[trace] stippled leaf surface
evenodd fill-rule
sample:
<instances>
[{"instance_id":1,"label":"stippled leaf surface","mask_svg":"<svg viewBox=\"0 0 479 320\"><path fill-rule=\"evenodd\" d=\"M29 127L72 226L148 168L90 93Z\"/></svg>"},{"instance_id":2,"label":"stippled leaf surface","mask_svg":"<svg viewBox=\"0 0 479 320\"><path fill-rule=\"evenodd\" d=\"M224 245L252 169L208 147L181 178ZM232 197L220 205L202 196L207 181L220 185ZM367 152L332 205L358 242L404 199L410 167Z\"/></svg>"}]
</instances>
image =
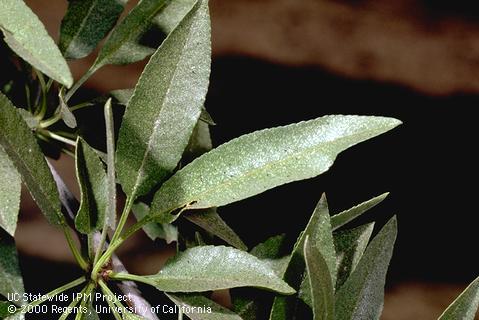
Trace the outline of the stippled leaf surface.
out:
<instances>
[{"instance_id":1,"label":"stippled leaf surface","mask_svg":"<svg viewBox=\"0 0 479 320\"><path fill-rule=\"evenodd\" d=\"M471 320L475 319L477 312L479 304L479 278L478 278L472 282L456 299L444 312L437 320Z\"/></svg>"},{"instance_id":2,"label":"stippled leaf surface","mask_svg":"<svg viewBox=\"0 0 479 320\"><path fill-rule=\"evenodd\" d=\"M43 213L51 223L57 225L64 224L64 218L60 210L60 202L57 189L50 170L33 134L26 123L6 96L0 93L0 143L21 176L23 181L29 190L32 196Z\"/></svg>"},{"instance_id":3,"label":"stippled leaf surface","mask_svg":"<svg viewBox=\"0 0 479 320\"><path fill-rule=\"evenodd\" d=\"M16 53L26 61L46 75L67 87L72 85L73 79L68 66L60 51L53 40L47 32L44 26L38 18L24 2L23 0L2 0L0 3L0 28L3 32L5 41L10 47Z\"/></svg>"},{"instance_id":4,"label":"stippled leaf surface","mask_svg":"<svg viewBox=\"0 0 479 320\"><path fill-rule=\"evenodd\" d=\"M143 59L154 52L154 49L139 44L139 39L148 28L152 20L158 13L168 2L167 0L141 0L113 30L106 40L89 72L87 73L91 74L103 66L109 64L126 64L135 62Z\"/></svg>"},{"instance_id":5,"label":"stippled leaf surface","mask_svg":"<svg viewBox=\"0 0 479 320\"><path fill-rule=\"evenodd\" d=\"M370 223L350 230L341 231L334 235L334 241L337 254L337 275L336 288L339 289L355 269L361 258L366 248L372 233L374 227L374 223Z\"/></svg>"},{"instance_id":6,"label":"stippled leaf surface","mask_svg":"<svg viewBox=\"0 0 479 320\"><path fill-rule=\"evenodd\" d=\"M342 212L331 217L331 222L333 230L337 229L360 216L383 201L390 193L385 193L362 203Z\"/></svg>"},{"instance_id":7,"label":"stippled leaf surface","mask_svg":"<svg viewBox=\"0 0 479 320\"><path fill-rule=\"evenodd\" d=\"M285 235L278 235L268 239L264 242L259 244L250 251L250 253L269 265L280 277L283 275L288 264L291 256L284 254L284 250L286 239Z\"/></svg>"},{"instance_id":8,"label":"stippled leaf surface","mask_svg":"<svg viewBox=\"0 0 479 320\"><path fill-rule=\"evenodd\" d=\"M107 171L106 180L106 188L107 200L105 208L105 224L114 230L116 226L116 179L115 156L115 140L113 112L112 109L111 98L107 100L104 106L104 113L106 132L107 155L106 156Z\"/></svg>"},{"instance_id":9,"label":"stippled leaf surface","mask_svg":"<svg viewBox=\"0 0 479 320\"><path fill-rule=\"evenodd\" d=\"M193 320L243 320L240 316L228 309L201 295L192 295L178 294L180 295L167 294L168 298L169 298L177 305L184 308L186 316ZM194 310L204 310L208 310L205 312L198 311L194 312Z\"/></svg>"},{"instance_id":10,"label":"stippled leaf surface","mask_svg":"<svg viewBox=\"0 0 479 320\"><path fill-rule=\"evenodd\" d=\"M201 0L197 5L163 43L150 60L143 72L127 107L120 130L118 142L117 157L118 176L124 190L132 198L146 193L154 186L163 180L174 170L180 159L201 113L201 108L205 99L209 81L211 53L210 38L210 21L207 1Z\"/></svg>"},{"instance_id":11,"label":"stippled leaf surface","mask_svg":"<svg viewBox=\"0 0 479 320\"><path fill-rule=\"evenodd\" d=\"M334 320L334 285L326 258L321 253L319 249L313 245L308 236L304 243L304 254L307 272L307 279L309 284L311 300L312 300L313 318L315 320Z\"/></svg>"},{"instance_id":12,"label":"stippled leaf surface","mask_svg":"<svg viewBox=\"0 0 479 320\"><path fill-rule=\"evenodd\" d=\"M217 208L212 208L188 213L184 215L184 218L199 226L205 230L220 238L229 244L241 250L247 250L246 246L239 236L232 230L220 216L217 212Z\"/></svg>"},{"instance_id":13,"label":"stippled leaf surface","mask_svg":"<svg viewBox=\"0 0 479 320\"><path fill-rule=\"evenodd\" d=\"M396 217L393 217L370 243L355 270L341 288L336 292L335 309L335 315L336 319L360 320L365 319L379 319L383 308L385 279L389 263L392 256L393 249L397 233L397 222Z\"/></svg>"},{"instance_id":14,"label":"stippled leaf surface","mask_svg":"<svg viewBox=\"0 0 479 320\"><path fill-rule=\"evenodd\" d=\"M64 92L64 88L62 88L59 92L59 106L57 111L66 125L71 128L75 128L77 127L77 123L76 118L69 108L66 101L65 102Z\"/></svg>"},{"instance_id":15,"label":"stippled leaf surface","mask_svg":"<svg viewBox=\"0 0 479 320\"><path fill-rule=\"evenodd\" d=\"M106 173L103 164L95 150L86 143L82 138L78 138L76 150L76 171L81 193L81 200L80 207L75 219L75 225L78 231L87 234L101 229L104 223L107 198L107 186Z\"/></svg>"},{"instance_id":16,"label":"stippled leaf surface","mask_svg":"<svg viewBox=\"0 0 479 320\"><path fill-rule=\"evenodd\" d=\"M14 293L23 294L24 292L23 280L22 278L18 261L17 251L13 240L11 237L0 232L0 295L7 297L9 293ZM17 303L21 305L21 301Z\"/></svg>"},{"instance_id":17,"label":"stippled leaf surface","mask_svg":"<svg viewBox=\"0 0 479 320\"><path fill-rule=\"evenodd\" d=\"M284 254L286 249L288 251L285 234L272 237L254 247L249 253L253 255L265 263L280 277L282 277L289 261L289 256ZM262 301L258 301L257 292L248 290L248 291L240 289L242 290L231 290L231 297L233 306L233 310L245 320L257 320L259 311L265 303Z\"/></svg>"},{"instance_id":18,"label":"stippled leaf surface","mask_svg":"<svg viewBox=\"0 0 479 320\"><path fill-rule=\"evenodd\" d=\"M7 155L3 149L3 148L0 144L0 226L12 236L14 235L16 228L19 210L21 190L21 179L19 174Z\"/></svg>"},{"instance_id":19,"label":"stippled leaf surface","mask_svg":"<svg viewBox=\"0 0 479 320\"><path fill-rule=\"evenodd\" d=\"M170 2L153 20L155 25L162 31L166 34L168 34L173 31L183 18L185 17L195 4L198 0L176 0Z\"/></svg>"},{"instance_id":20,"label":"stippled leaf surface","mask_svg":"<svg viewBox=\"0 0 479 320\"><path fill-rule=\"evenodd\" d=\"M305 277L306 268L304 254L304 246L307 237L311 241L312 245L316 247L324 258L328 266L328 270L334 286L336 273L336 256L331 228L329 212L326 196L323 194L316 207L305 229L298 238L295 244L288 264L283 275L283 279L294 288L298 290L302 289L300 292L304 301L312 301L309 283L302 288L301 287L302 282ZM296 302L294 297L275 297L270 314L270 319L293 319Z\"/></svg>"},{"instance_id":21,"label":"stippled leaf surface","mask_svg":"<svg viewBox=\"0 0 479 320\"><path fill-rule=\"evenodd\" d=\"M155 195L152 205L152 214L168 221L176 219L169 213L176 209L186 207L194 209L220 206L244 199L286 183L316 176L328 170L340 152L358 143L388 131L400 124L398 120L390 118L361 116L327 116L291 125L258 131L238 138L226 143L194 160L170 178Z\"/></svg>"},{"instance_id":22,"label":"stippled leaf surface","mask_svg":"<svg viewBox=\"0 0 479 320\"><path fill-rule=\"evenodd\" d=\"M69 59L77 59L82 58L90 54L111 29L114 25L123 11L126 0L69 0L67 12L61 23L59 47L64 56Z\"/></svg>"},{"instance_id":23,"label":"stippled leaf surface","mask_svg":"<svg viewBox=\"0 0 479 320\"><path fill-rule=\"evenodd\" d=\"M158 238L164 240L168 243L178 241L178 231L177 227L171 224L164 224L152 222L145 225L143 229L147 235L152 241ZM132 210L137 220L140 220L149 215L150 208L144 203L140 202L133 205Z\"/></svg>"},{"instance_id":24,"label":"stippled leaf surface","mask_svg":"<svg viewBox=\"0 0 479 320\"><path fill-rule=\"evenodd\" d=\"M160 290L168 292L194 292L215 290L239 287L255 287L267 289L285 294L291 294L296 292L277 276L272 269L260 260L250 254L240 250L228 247L220 246L203 246L190 249L180 253L172 259L168 261L158 274L150 276L144 277L150 284L156 287Z\"/></svg>"}]
</instances>

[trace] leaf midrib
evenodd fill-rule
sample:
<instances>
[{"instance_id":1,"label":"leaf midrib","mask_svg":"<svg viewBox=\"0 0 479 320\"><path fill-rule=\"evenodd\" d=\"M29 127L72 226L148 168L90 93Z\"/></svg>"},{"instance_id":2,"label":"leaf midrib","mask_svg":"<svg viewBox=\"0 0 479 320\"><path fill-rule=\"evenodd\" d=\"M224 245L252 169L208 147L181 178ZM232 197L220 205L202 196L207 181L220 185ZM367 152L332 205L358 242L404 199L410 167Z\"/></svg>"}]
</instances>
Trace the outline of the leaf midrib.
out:
<instances>
[{"instance_id":1,"label":"leaf midrib","mask_svg":"<svg viewBox=\"0 0 479 320\"><path fill-rule=\"evenodd\" d=\"M317 145L312 146L291 154L284 158L277 161L271 161L261 166L253 168L244 174L235 176L234 178L227 179L211 188L209 188L198 195L195 199L187 201L178 206L175 206L166 210L162 210L161 212L154 214L154 216L160 216L165 213L171 212L176 209L185 206L194 201L201 201L201 198L211 193L215 190L219 188L223 188L233 184L237 181L248 177L254 175L258 172L264 171L273 166L289 161L297 156L304 158L307 154L312 153L309 151L316 149L320 149L319 145L323 145L326 143L335 142L358 135L359 134L353 134L336 139L332 140L324 141ZM361 133L369 132L373 132L377 130L366 130ZM199 209L207 207L189 207L192 208ZM344 150L343 150L335 154L337 155ZM194 161L188 165L193 165ZM329 168L331 164L327 167Z\"/></svg>"},{"instance_id":2,"label":"leaf midrib","mask_svg":"<svg viewBox=\"0 0 479 320\"><path fill-rule=\"evenodd\" d=\"M177 73L179 65L180 65L184 58L183 53L185 49L190 41L192 31L193 27L193 22L189 27L188 34L181 49L181 54L178 55L179 57L176 63L175 62L174 70L168 83L166 92L160 108L158 110L152 132L148 140L147 147L144 153L142 161L138 169L138 173L132 192L131 197L135 199L137 192L138 188L141 186L144 174L144 169L147 158L151 151L155 136L158 130L160 123L159 119L163 112L166 102L169 101L169 93L171 89L172 85L171 85L177 77L178 73ZM136 94L136 89L131 96L130 101L134 98ZM140 83L143 77L143 74L139 79L138 83ZM145 70L148 66L149 62L145 68ZM165 39L166 42L169 39Z\"/></svg>"},{"instance_id":3,"label":"leaf midrib","mask_svg":"<svg viewBox=\"0 0 479 320\"><path fill-rule=\"evenodd\" d=\"M148 15L146 19L141 20L139 23L135 23L134 26L136 28L126 28L132 31L126 33L124 37L120 37L120 41L119 41L117 46L112 46L112 50L101 59L94 63L90 70L95 70L102 66L101 63L102 61L106 61L113 55L123 46L126 41L130 39L133 34L144 24L146 24L145 20L149 21L157 14L159 10L165 6L166 2L167 1L163 1L162 5L157 8L152 14ZM117 27L122 27L124 26L123 22L129 17L125 17L125 18ZM113 37L113 31L109 38Z\"/></svg>"},{"instance_id":4,"label":"leaf midrib","mask_svg":"<svg viewBox=\"0 0 479 320\"><path fill-rule=\"evenodd\" d=\"M73 42L83 30L84 26L85 26L86 22L91 14L91 13L96 6L98 5L98 1L100 0L94 0L92 5L90 7L79 26L76 30L76 31L72 36L66 47L65 53L66 51L67 53L70 49L70 47Z\"/></svg>"},{"instance_id":5,"label":"leaf midrib","mask_svg":"<svg viewBox=\"0 0 479 320\"><path fill-rule=\"evenodd\" d=\"M61 225L65 224L62 214L61 216L58 211L51 203L47 192L37 183L32 172L26 164L12 146L8 140L1 136L0 139L5 150L10 150L16 161L11 161L18 164L22 166L22 172L27 173L31 181L34 183L37 190L40 190L40 192L46 201L46 204L49 208L50 212L45 214L49 215L53 212L57 217L57 223Z\"/></svg>"}]
</instances>

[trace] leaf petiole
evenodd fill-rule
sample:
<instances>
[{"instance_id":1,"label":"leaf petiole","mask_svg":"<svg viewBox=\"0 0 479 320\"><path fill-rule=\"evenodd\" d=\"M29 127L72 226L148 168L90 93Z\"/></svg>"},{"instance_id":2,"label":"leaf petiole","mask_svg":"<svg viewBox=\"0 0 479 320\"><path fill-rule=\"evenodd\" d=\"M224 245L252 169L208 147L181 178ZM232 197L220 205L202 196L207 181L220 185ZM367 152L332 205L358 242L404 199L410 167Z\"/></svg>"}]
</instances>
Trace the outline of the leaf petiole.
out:
<instances>
[{"instance_id":1,"label":"leaf petiole","mask_svg":"<svg viewBox=\"0 0 479 320\"><path fill-rule=\"evenodd\" d=\"M86 278L83 276L79 278L60 287L56 289L55 289L39 298L40 299L35 300L24 306L23 305L22 310L28 310L28 308L31 308L39 305L49 300L49 298L53 297L66 291L79 285L80 285L86 281ZM19 311L22 309L17 309Z\"/></svg>"},{"instance_id":2,"label":"leaf petiole","mask_svg":"<svg viewBox=\"0 0 479 320\"><path fill-rule=\"evenodd\" d=\"M39 133L44 135L45 136L72 146L75 147L76 147L76 142L72 140L67 138L60 135L47 130L39 130Z\"/></svg>"},{"instance_id":3,"label":"leaf petiole","mask_svg":"<svg viewBox=\"0 0 479 320\"><path fill-rule=\"evenodd\" d=\"M58 320L64 320L68 318L68 317L71 313L74 307L80 303L80 299L73 299L72 301L65 310ZM80 292L81 296L83 297L86 290L88 286L85 286Z\"/></svg>"},{"instance_id":4,"label":"leaf petiole","mask_svg":"<svg viewBox=\"0 0 479 320\"><path fill-rule=\"evenodd\" d=\"M83 270L87 271L89 266L88 264L78 249L76 245L68 228L68 227L64 226L63 229L65 237L68 243L68 245L75 259L78 264Z\"/></svg>"},{"instance_id":5,"label":"leaf petiole","mask_svg":"<svg viewBox=\"0 0 479 320\"><path fill-rule=\"evenodd\" d=\"M118 312L117 307L123 309L124 307L117 299L115 295L108 287L102 279L98 283L102 289L103 293L108 297L107 302L116 320L122 320L121 316Z\"/></svg>"}]
</instances>

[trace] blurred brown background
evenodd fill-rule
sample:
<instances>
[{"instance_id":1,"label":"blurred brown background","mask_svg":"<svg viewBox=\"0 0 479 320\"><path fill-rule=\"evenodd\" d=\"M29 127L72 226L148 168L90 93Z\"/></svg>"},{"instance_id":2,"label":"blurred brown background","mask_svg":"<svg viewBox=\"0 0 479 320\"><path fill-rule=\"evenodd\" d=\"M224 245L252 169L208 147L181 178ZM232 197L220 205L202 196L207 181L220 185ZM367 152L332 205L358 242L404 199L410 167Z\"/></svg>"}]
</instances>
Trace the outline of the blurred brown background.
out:
<instances>
[{"instance_id":1,"label":"blurred brown background","mask_svg":"<svg viewBox=\"0 0 479 320\"><path fill-rule=\"evenodd\" d=\"M454 298L479 272L479 266L474 255L477 214L473 201L476 193L467 186L477 183L477 157L474 152L477 125L472 108L479 102L479 11L468 1L385 0L211 0L214 62L207 107L218 124L213 130L214 143L218 144L246 132L332 113L373 114L394 116L406 122L401 129L357 148L341 157L334 168L324 177L282 188L223 210L224 218L239 230L249 246L279 232L295 233L301 229L321 192L327 191L334 212L386 191L392 191L390 200L364 220L385 220L389 214L399 213L399 240L391 269L383 319L435 319ZM59 232L45 224L25 193L22 209L22 220L16 236L28 278L36 272L30 266L46 265L52 260L58 263L58 273L70 268L71 258ZM143 62L126 67L112 66L100 70L86 85L93 92L103 93L113 89L133 87L143 66ZM155 247L146 246L144 237L138 236L136 241L121 248L131 272L156 272L164 257ZM28 4L42 19L52 36L57 37L59 25L66 8L66 0L28 0ZM68 178L71 188L76 190L71 161L66 158L55 163ZM244 222L245 217L257 217L259 213L276 216L272 227L271 220L258 221L254 229ZM71 64L77 79L93 61L93 56ZM288 218L294 212L294 227ZM44 283L53 286L50 279L44 279Z\"/></svg>"}]
</instances>

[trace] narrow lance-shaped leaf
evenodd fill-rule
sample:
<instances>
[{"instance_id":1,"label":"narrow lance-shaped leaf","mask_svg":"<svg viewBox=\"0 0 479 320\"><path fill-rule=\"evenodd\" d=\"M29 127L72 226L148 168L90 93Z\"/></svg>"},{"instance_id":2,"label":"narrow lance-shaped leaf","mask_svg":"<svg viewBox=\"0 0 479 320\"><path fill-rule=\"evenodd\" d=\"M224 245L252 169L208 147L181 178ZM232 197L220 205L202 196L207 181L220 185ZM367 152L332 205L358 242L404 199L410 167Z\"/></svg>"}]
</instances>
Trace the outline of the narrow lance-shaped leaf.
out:
<instances>
[{"instance_id":1,"label":"narrow lance-shaped leaf","mask_svg":"<svg viewBox=\"0 0 479 320\"><path fill-rule=\"evenodd\" d=\"M196 292L207 291L240 287L255 287L267 289L284 294L291 294L295 292L290 286L283 281L262 261L246 252L229 247L217 246L202 246L192 248L180 253L176 256L168 261L160 271L155 275L141 277L136 275L135 280L143 282L151 285L162 291L169 292ZM121 280L121 273L116 277Z\"/></svg>"},{"instance_id":2,"label":"narrow lance-shaped leaf","mask_svg":"<svg viewBox=\"0 0 479 320\"><path fill-rule=\"evenodd\" d=\"M152 213L164 222L173 220L177 217L170 214L173 210L184 207L193 209L220 206L244 199L285 183L314 177L327 171L340 152L358 143L388 131L400 124L399 120L381 117L355 116L327 116L283 127L263 130L248 134L224 144L196 159L179 171L165 183L155 195L152 205Z\"/></svg>"},{"instance_id":3,"label":"narrow lance-shaped leaf","mask_svg":"<svg viewBox=\"0 0 479 320\"><path fill-rule=\"evenodd\" d=\"M13 240L10 236L5 235L0 230L0 295L6 297L10 294L16 293L22 295L24 292L23 280L21 274L15 244ZM12 301L13 304L21 305L23 301Z\"/></svg>"},{"instance_id":4,"label":"narrow lance-shaped leaf","mask_svg":"<svg viewBox=\"0 0 479 320\"><path fill-rule=\"evenodd\" d=\"M184 311L184 314L193 320L242 320L242 318L238 315L226 308L203 296L198 294L194 295L178 294L180 295L166 294L168 298L174 302L180 309Z\"/></svg>"},{"instance_id":5,"label":"narrow lance-shaped leaf","mask_svg":"<svg viewBox=\"0 0 479 320\"><path fill-rule=\"evenodd\" d=\"M0 93L0 142L13 164L22 177L22 179L39 207L50 223L57 225L65 224L64 218L60 210L60 202L57 189L50 170L33 134L28 126L7 97Z\"/></svg>"},{"instance_id":6,"label":"narrow lance-shaped leaf","mask_svg":"<svg viewBox=\"0 0 479 320\"><path fill-rule=\"evenodd\" d=\"M141 0L113 30L110 35L106 40L97 57L97 58L87 74L90 75L103 66L109 64L126 64L135 62L143 59L154 52L154 49L144 46L139 43L140 38L149 27L153 18L168 4L169 0Z\"/></svg>"},{"instance_id":7,"label":"narrow lance-shaped leaf","mask_svg":"<svg viewBox=\"0 0 479 320\"><path fill-rule=\"evenodd\" d=\"M396 217L393 217L370 243L355 270L341 288L336 292L335 313L336 319L360 320L365 319L379 319L383 308L385 279L389 263L392 256L393 249L397 233L397 222Z\"/></svg>"},{"instance_id":8,"label":"narrow lance-shaped leaf","mask_svg":"<svg viewBox=\"0 0 479 320\"><path fill-rule=\"evenodd\" d=\"M217 212L216 208L211 208L203 210L186 214L184 216L186 219L202 228L220 238L229 244L241 250L247 250L246 246L236 233L232 230L220 216Z\"/></svg>"},{"instance_id":9,"label":"narrow lance-shaped leaf","mask_svg":"<svg viewBox=\"0 0 479 320\"><path fill-rule=\"evenodd\" d=\"M250 252L253 255L269 265L279 276L283 276L286 268L289 262L290 257L284 253L285 246L286 242L286 236L282 234L270 238L254 247Z\"/></svg>"},{"instance_id":10,"label":"narrow lance-shaped leaf","mask_svg":"<svg viewBox=\"0 0 479 320\"><path fill-rule=\"evenodd\" d=\"M176 0L170 2L153 20L155 25L162 31L166 34L168 34L175 29L180 22L188 13L198 0Z\"/></svg>"},{"instance_id":11,"label":"narrow lance-shaped leaf","mask_svg":"<svg viewBox=\"0 0 479 320\"><path fill-rule=\"evenodd\" d=\"M337 278L336 287L338 290L355 269L361 258L366 248L374 228L374 223L370 223L350 230L346 230L334 235L334 239L337 255Z\"/></svg>"},{"instance_id":12,"label":"narrow lance-shaped leaf","mask_svg":"<svg viewBox=\"0 0 479 320\"><path fill-rule=\"evenodd\" d=\"M106 206L105 221L107 226L114 230L116 226L116 181L115 158L114 124L112 108L111 103L111 97L105 104L104 109L104 113L106 129L107 158L107 201Z\"/></svg>"},{"instance_id":13,"label":"narrow lance-shaped leaf","mask_svg":"<svg viewBox=\"0 0 479 320\"><path fill-rule=\"evenodd\" d=\"M249 253L253 255L265 263L281 278L289 261L289 256L285 254L285 250L289 250L286 246L286 238L284 234L281 234L270 238L254 247ZM262 301L258 301L257 293L253 291L241 289L242 290L230 290L231 298L233 306L233 310L245 320L256 320L258 317L258 312L265 303Z\"/></svg>"},{"instance_id":14,"label":"narrow lance-shaped leaf","mask_svg":"<svg viewBox=\"0 0 479 320\"><path fill-rule=\"evenodd\" d=\"M247 250L246 246L240 238L227 224L218 213L216 207L203 210L191 211L184 215L186 219L225 241L229 244L241 250ZM185 150L182 161L188 162L197 157L212 149L212 143L209 126L206 122L202 121L200 116L191 136L188 145ZM203 107L202 113L203 115L206 111Z\"/></svg>"},{"instance_id":15,"label":"narrow lance-shaped leaf","mask_svg":"<svg viewBox=\"0 0 479 320\"><path fill-rule=\"evenodd\" d=\"M105 213L107 201L107 182L106 173L103 164L94 149L87 144L82 138L78 138L75 157L76 161L76 171L81 193L81 200L80 207L75 219L75 225L78 231L85 234L100 230L103 226L105 217Z\"/></svg>"},{"instance_id":16,"label":"narrow lance-shaped leaf","mask_svg":"<svg viewBox=\"0 0 479 320\"><path fill-rule=\"evenodd\" d=\"M2 228L12 236L14 235L16 228L19 210L21 190L21 177L3 149L3 148L0 144L0 228Z\"/></svg>"},{"instance_id":17,"label":"narrow lance-shaped leaf","mask_svg":"<svg viewBox=\"0 0 479 320\"><path fill-rule=\"evenodd\" d=\"M331 217L331 222L333 230L335 230L355 219L363 214L383 201L390 193L385 193L362 203L342 212Z\"/></svg>"},{"instance_id":18,"label":"narrow lance-shaped leaf","mask_svg":"<svg viewBox=\"0 0 479 320\"><path fill-rule=\"evenodd\" d=\"M71 59L79 59L84 57L91 53L102 39L104 38L114 25L123 11L126 0L69 0L68 9L66 14L62 21L60 32L60 36L59 47L65 57Z\"/></svg>"},{"instance_id":19,"label":"narrow lance-shaped leaf","mask_svg":"<svg viewBox=\"0 0 479 320\"><path fill-rule=\"evenodd\" d=\"M307 270L307 278L309 283L309 287L311 291L310 294L312 298L313 320L334 320L334 288L333 281L326 258L322 255L318 248L314 247L308 236L304 243L304 254Z\"/></svg>"},{"instance_id":20,"label":"narrow lance-shaped leaf","mask_svg":"<svg viewBox=\"0 0 479 320\"><path fill-rule=\"evenodd\" d=\"M305 229L298 238L294 246L288 265L282 278L295 289L300 289L301 284L305 276L304 244L307 238L320 250L322 255L326 260L332 281L334 286L336 273L336 263L335 259L336 255L332 235L329 212L326 196L323 194L316 207ZM270 319L278 320L281 319L291 319L294 313L296 302L296 297L275 297L270 314ZM303 300L308 301L312 301L308 282L306 288L302 288Z\"/></svg>"},{"instance_id":21,"label":"narrow lance-shaped leaf","mask_svg":"<svg viewBox=\"0 0 479 320\"><path fill-rule=\"evenodd\" d=\"M75 117L71 110L69 108L66 101L65 102L64 91L64 87L62 87L59 92L59 106L57 111L60 115L66 125L71 128L76 128L77 126L77 122Z\"/></svg>"},{"instance_id":22,"label":"narrow lance-shaped leaf","mask_svg":"<svg viewBox=\"0 0 479 320\"><path fill-rule=\"evenodd\" d=\"M471 320L475 319L479 305L479 278L476 278L457 298L444 312L437 320Z\"/></svg>"},{"instance_id":23,"label":"narrow lance-shaped leaf","mask_svg":"<svg viewBox=\"0 0 479 320\"><path fill-rule=\"evenodd\" d=\"M73 79L67 64L60 51L53 40L47 32L44 26L38 18L26 4L21 0L2 0L0 3L0 29L4 32L5 41L13 51L33 66L51 78L68 87L72 85Z\"/></svg>"},{"instance_id":24,"label":"narrow lance-shaped leaf","mask_svg":"<svg viewBox=\"0 0 479 320\"><path fill-rule=\"evenodd\" d=\"M168 244L174 242L178 241L178 231L177 227L171 224L162 224L153 222L143 226L143 229L147 235L152 241L158 238L165 240ZM149 215L150 208L144 203L141 202L133 205L132 210L137 220L140 220Z\"/></svg>"},{"instance_id":25,"label":"narrow lance-shaped leaf","mask_svg":"<svg viewBox=\"0 0 479 320\"><path fill-rule=\"evenodd\" d=\"M146 193L154 186L166 178L175 168L179 161L201 112L201 108L205 99L209 81L211 52L210 43L210 24L207 1L201 0L197 5L163 43L150 60L143 73L128 104L119 134L117 154L117 165L120 181L125 192L132 198Z\"/></svg>"},{"instance_id":26,"label":"narrow lance-shaped leaf","mask_svg":"<svg viewBox=\"0 0 479 320\"><path fill-rule=\"evenodd\" d=\"M366 248L373 230L374 223L372 223L349 230L342 231L334 235L334 243L336 251L336 267L337 271L336 284L336 289L339 289L355 269L361 258ZM304 277L302 284L298 294L299 298L305 302L308 306L313 307L308 277Z\"/></svg>"}]
</instances>

